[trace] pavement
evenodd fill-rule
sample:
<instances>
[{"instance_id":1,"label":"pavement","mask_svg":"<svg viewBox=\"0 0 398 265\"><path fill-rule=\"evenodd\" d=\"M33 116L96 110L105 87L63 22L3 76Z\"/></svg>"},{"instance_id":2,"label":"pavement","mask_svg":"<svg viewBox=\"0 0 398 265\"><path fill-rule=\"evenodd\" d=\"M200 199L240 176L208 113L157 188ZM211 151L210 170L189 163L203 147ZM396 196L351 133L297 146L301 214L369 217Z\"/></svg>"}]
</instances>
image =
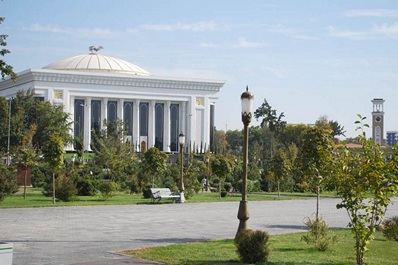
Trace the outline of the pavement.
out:
<instances>
[{"instance_id":1,"label":"pavement","mask_svg":"<svg viewBox=\"0 0 398 265\"><path fill-rule=\"evenodd\" d=\"M239 202L220 202L215 203L153 204L142 205L61 207L8 209L0 209L0 241L13 243L13 265L85 265L160 264L154 262L136 259L118 254L122 250L134 249L190 242L227 239L234 237L238 227L239 221L237 217ZM249 213L248 228L263 230L271 234L279 234L305 231L304 218L312 215L315 211L316 202L314 198L304 200L272 201L249 202ZM349 221L346 211L335 209L339 199L322 199L320 205L320 212L323 218L331 228L345 228ZM393 199L394 203L387 212L387 216L393 216L398 215L398 199Z\"/></svg>"}]
</instances>

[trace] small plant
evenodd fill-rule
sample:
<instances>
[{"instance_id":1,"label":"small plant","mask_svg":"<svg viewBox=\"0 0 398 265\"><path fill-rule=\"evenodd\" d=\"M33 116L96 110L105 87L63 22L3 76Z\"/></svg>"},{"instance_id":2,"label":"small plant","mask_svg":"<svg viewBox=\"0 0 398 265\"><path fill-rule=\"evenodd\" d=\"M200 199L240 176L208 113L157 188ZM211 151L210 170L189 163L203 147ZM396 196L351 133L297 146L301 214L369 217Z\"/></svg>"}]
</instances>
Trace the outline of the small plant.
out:
<instances>
[{"instance_id":1,"label":"small plant","mask_svg":"<svg viewBox=\"0 0 398 265\"><path fill-rule=\"evenodd\" d=\"M269 234L265 231L245 229L239 233L235 239L235 244L237 248L237 252L240 258L241 262L246 263L253 263L266 262L268 258L269 252L268 244Z\"/></svg>"},{"instance_id":2,"label":"small plant","mask_svg":"<svg viewBox=\"0 0 398 265\"><path fill-rule=\"evenodd\" d=\"M221 197L227 197L228 193L227 191L223 190L220 192Z\"/></svg>"},{"instance_id":3,"label":"small plant","mask_svg":"<svg viewBox=\"0 0 398 265\"><path fill-rule=\"evenodd\" d=\"M394 216L394 217L387 219L383 222L383 234L388 240L397 241L398 241L398 216Z\"/></svg>"},{"instance_id":4,"label":"small plant","mask_svg":"<svg viewBox=\"0 0 398 265\"><path fill-rule=\"evenodd\" d=\"M115 196L115 193L119 188L118 184L112 181L104 181L99 185L99 189L101 193L102 198L105 200L107 200Z\"/></svg>"},{"instance_id":5,"label":"small plant","mask_svg":"<svg viewBox=\"0 0 398 265\"><path fill-rule=\"evenodd\" d=\"M62 201L67 202L71 201L76 200L77 190L74 183L72 179L68 177L64 174L60 174L56 180L55 183L55 191L56 189L55 196L56 198Z\"/></svg>"},{"instance_id":6,"label":"small plant","mask_svg":"<svg viewBox=\"0 0 398 265\"><path fill-rule=\"evenodd\" d=\"M308 233L302 236L301 240L307 243L308 244L314 244L320 252L321 251L325 251L327 250L330 243L334 243L338 241L336 236L330 236L329 233L328 225L327 224L321 217L317 218L311 219L307 217L305 223L309 229Z\"/></svg>"}]
</instances>

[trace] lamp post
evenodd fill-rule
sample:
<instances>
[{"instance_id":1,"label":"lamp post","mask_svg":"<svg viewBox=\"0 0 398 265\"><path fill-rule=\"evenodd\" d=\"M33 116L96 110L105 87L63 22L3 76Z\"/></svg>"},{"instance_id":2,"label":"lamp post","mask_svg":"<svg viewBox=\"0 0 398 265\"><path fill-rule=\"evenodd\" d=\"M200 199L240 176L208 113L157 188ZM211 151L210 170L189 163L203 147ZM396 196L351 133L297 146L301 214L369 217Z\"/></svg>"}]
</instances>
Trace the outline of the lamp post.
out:
<instances>
[{"instance_id":1,"label":"lamp post","mask_svg":"<svg viewBox=\"0 0 398 265\"><path fill-rule=\"evenodd\" d=\"M207 176L206 187L206 191L209 191L209 187L210 181L209 183L210 171L209 169L210 163L209 164L210 160L208 156L206 159L207 171Z\"/></svg>"},{"instance_id":2,"label":"lamp post","mask_svg":"<svg viewBox=\"0 0 398 265\"><path fill-rule=\"evenodd\" d=\"M11 110L12 98L9 98L9 105L8 122L8 132L7 149L7 166L11 165L10 164L10 140L11 124Z\"/></svg>"},{"instance_id":3,"label":"lamp post","mask_svg":"<svg viewBox=\"0 0 398 265\"><path fill-rule=\"evenodd\" d=\"M185 135L181 132L179 135L180 154L180 188L179 186L180 192L180 203L184 203L185 202L184 189L183 170L184 162L184 153Z\"/></svg>"},{"instance_id":4,"label":"lamp post","mask_svg":"<svg viewBox=\"0 0 398 265\"><path fill-rule=\"evenodd\" d=\"M243 166L242 189L242 200L240 201L238 213L239 225L238 230L236 236L243 230L247 228L247 221L249 218L248 206L247 197L247 176L248 154L248 136L249 134L248 129L248 125L250 124L252 116L252 109L253 95L248 91L248 87L246 87L246 91L242 93L241 97L242 115L242 121L244 125L244 135L243 158Z\"/></svg>"}]
</instances>

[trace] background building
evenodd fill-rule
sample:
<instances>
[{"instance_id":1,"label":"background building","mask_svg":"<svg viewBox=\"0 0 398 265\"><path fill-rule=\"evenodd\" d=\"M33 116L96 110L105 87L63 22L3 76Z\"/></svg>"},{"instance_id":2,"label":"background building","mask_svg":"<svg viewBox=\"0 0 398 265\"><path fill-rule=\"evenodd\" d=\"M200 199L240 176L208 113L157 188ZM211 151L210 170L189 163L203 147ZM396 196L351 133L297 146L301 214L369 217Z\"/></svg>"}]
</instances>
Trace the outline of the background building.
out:
<instances>
[{"instance_id":1,"label":"background building","mask_svg":"<svg viewBox=\"0 0 398 265\"><path fill-rule=\"evenodd\" d=\"M398 139L398 131L387 131L386 144L391 146L395 145Z\"/></svg>"},{"instance_id":2,"label":"background building","mask_svg":"<svg viewBox=\"0 0 398 265\"><path fill-rule=\"evenodd\" d=\"M378 98L376 98L371 101L373 103L372 122L372 138L376 144L377 144L381 146L384 144L383 134L384 136L384 113L383 104L385 100Z\"/></svg>"},{"instance_id":3,"label":"background building","mask_svg":"<svg viewBox=\"0 0 398 265\"><path fill-rule=\"evenodd\" d=\"M29 69L19 73L16 83L9 79L0 82L0 95L8 98L14 96L20 90L34 89L36 97L59 105L63 105L66 112L70 113L70 118L74 123L71 133L76 137L83 137L84 151L91 151L92 137L92 130L100 130L105 128L104 120L114 120L119 119L124 122L126 134L124 136L137 151L143 151L154 146L165 152L179 151L178 136L181 131L186 135L186 146L195 146L196 150L205 151L210 149L213 143L213 134L215 110L215 105L224 82L199 79L180 79L154 76L144 69L126 61L116 58L99 54L97 48L91 46L89 54L70 57L50 64L40 69ZM73 146L68 146L66 150L73 150Z\"/></svg>"}]
</instances>

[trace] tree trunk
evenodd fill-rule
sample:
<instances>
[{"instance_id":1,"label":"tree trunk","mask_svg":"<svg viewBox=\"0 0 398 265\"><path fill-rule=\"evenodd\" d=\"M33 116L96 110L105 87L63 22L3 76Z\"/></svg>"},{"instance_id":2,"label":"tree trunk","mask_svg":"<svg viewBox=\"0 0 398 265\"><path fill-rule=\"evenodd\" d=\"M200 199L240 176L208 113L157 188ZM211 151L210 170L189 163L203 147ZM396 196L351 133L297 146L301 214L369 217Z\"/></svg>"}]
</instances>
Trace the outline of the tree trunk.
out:
<instances>
[{"instance_id":1,"label":"tree trunk","mask_svg":"<svg viewBox=\"0 0 398 265\"><path fill-rule=\"evenodd\" d=\"M55 173L53 173L52 176L53 191L53 204L55 204Z\"/></svg>"},{"instance_id":2,"label":"tree trunk","mask_svg":"<svg viewBox=\"0 0 398 265\"><path fill-rule=\"evenodd\" d=\"M320 186L317 186L317 196L316 211L316 220L320 219L319 218L319 213L320 197Z\"/></svg>"},{"instance_id":3,"label":"tree trunk","mask_svg":"<svg viewBox=\"0 0 398 265\"><path fill-rule=\"evenodd\" d=\"M278 197L280 197L280 180L277 181Z\"/></svg>"},{"instance_id":4,"label":"tree trunk","mask_svg":"<svg viewBox=\"0 0 398 265\"><path fill-rule=\"evenodd\" d=\"M27 173L28 169L29 168L25 167L24 183L24 199L26 199L27 182Z\"/></svg>"}]
</instances>

